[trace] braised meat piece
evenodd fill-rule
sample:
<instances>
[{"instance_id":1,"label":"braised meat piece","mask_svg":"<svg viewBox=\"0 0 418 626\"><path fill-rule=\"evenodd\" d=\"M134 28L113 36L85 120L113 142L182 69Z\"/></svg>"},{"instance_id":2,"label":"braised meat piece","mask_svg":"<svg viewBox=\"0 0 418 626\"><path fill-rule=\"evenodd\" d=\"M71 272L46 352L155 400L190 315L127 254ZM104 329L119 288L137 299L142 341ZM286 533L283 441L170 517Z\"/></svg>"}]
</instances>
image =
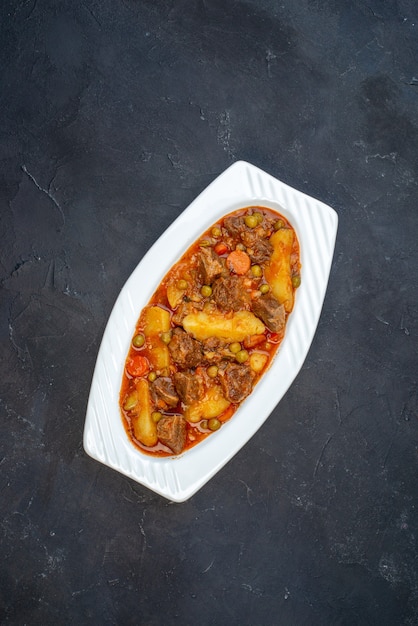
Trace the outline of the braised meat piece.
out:
<instances>
[{"instance_id":1,"label":"braised meat piece","mask_svg":"<svg viewBox=\"0 0 418 626\"><path fill-rule=\"evenodd\" d=\"M224 340L219 337L209 337L209 338L203 341L203 351L206 352L219 351L226 348L228 345L227 341Z\"/></svg>"},{"instance_id":2,"label":"braised meat piece","mask_svg":"<svg viewBox=\"0 0 418 626\"><path fill-rule=\"evenodd\" d=\"M241 233L241 239L245 246L250 248L254 246L256 242L259 238L256 233L252 230L246 230Z\"/></svg>"},{"instance_id":3,"label":"braised meat piece","mask_svg":"<svg viewBox=\"0 0 418 626\"><path fill-rule=\"evenodd\" d=\"M232 216L224 218L224 226L228 233L232 237L236 237L240 235L246 228L244 220L244 217L240 216Z\"/></svg>"},{"instance_id":4,"label":"braised meat piece","mask_svg":"<svg viewBox=\"0 0 418 626\"><path fill-rule=\"evenodd\" d=\"M247 248L247 252L254 263L263 263L270 259L273 251L273 247L269 240L261 237L255 231L244 231L241 235L241 239Z\"/></svg>"},{"instance_id":5,"label":"braised meat piece","mask_svg":"<svg viewBox=\"0 0 418 626\"><path fill-rule=\"evenodd\" d=\"M198 259L198 277L202 284L207 285L211 285L215 279L221 275L224 269L224 267L219 256L215 252L212 248L208 247L209 248L201 248Z\"/></svg>"},{"instance_id":6,"label":"braised meat piece","mask_svg":"<svg viewBox=\"0 0 418 626\"><path fill-rule=\"evenodd\" d=\"M161 442L172 450L175 454L179 454L183 450L186 439L186 426L187 424L185 418L180 415L174 415L170 416L163 416L157 424L157 436Z\"/></svg>"},{"instance_id":7,"label":"braised meat piece","mask_svg":"<svg viewBox=\"0 0 418 626\"><path fill-rule=\"evenodd\" d=\"M202 377L189 370L184 372L177 372L174 376L174 382L176 390L182 401L187 405L199 400L204 396L205 391Z\"/></svg>"},{"instance_id":8,"label":"braised meat piece","mask_svg":"<svg viewBox=\"0 0 418 626\"><path fill-rule=\"evenodd\" d=\"M250 367L245 364L241 364L229 363L225 369L223 374L220 378L221 383L225 397L232 403L238 403L245 399L249 395L252 390L252 376Z\"/></svg>"},{"instance_id":9,"label":"braised meat piece","mask_svg":"<svg viewBox=\"0 0 418 626\"><path fill-rule=\"evenodd\" d=\"M201 311L204 305L199 302L194 302L190 300L183 300L178 306L174 312L171 319L173 323L180 327L185 317L191 313L196 313L196 311Z\"/></svg>"},{"instance_id":10,"label":"braised meat piece","mask_svg":"<svg viewBox=\"0 0 418 626\"><path fill-rule=\"evenodd\" d=\"M198 341L194 339L180 327L176 327L173 331L171 340L168 347L171 357L176 364L181 368L186 368L195 367L201 363L203 357L201 345Z\"/></svg>"},{"instance_id":11,"label":"braised meat piece","mask_svg":"<svg viewBox=\"0 0 418 626\"><path fill-rule=\"evenodd\" d=\"M230 352L229 347L229 343L217 337L210 337L203 342L203 352L205 360L208 364L217 364L224 360L231 360L235 359L235 355Z\"/></svg>"},{"instance_id":12,"label":"braised meat piece","mask_svg":"<svg viewBox=\"0 0 418 626\"><path fill-rule=\"evenodd\" d=\"M273 332L280 332L284 327L286 319L284 305L279 303L274 296L270 294L266 294L253 301L252 306L252 312L263 321L266 326Z\"/></svg>"},{"instance_id":13,"label":"braised meat piece","mask_svg":"<svg viewBox=\"0 0 418 626\"><path fill-rule=\"evenodd\" d=\"M178 405L179 399L172 380L170 377L158 377L151 385L151 393L154 401L158 406L160 399L169 407L174 407Z\"/></svg>"},{"instance_id":14,"label":"braised meat piece","mask_svg":"<svg viewBox=\"0 0 418 626\"><path fill-rule=\"evenodd\" d=\"M181 325L183 320L186 315L197 312L195 310L200 310L204 307L199 303L185 300L180 303L175 311L172 316L172 322L177 325Z\"/></svg>"},{"instance_id":15,"label":"braised meat piece","mask_svg":"<svg viewBox=\"0 0 418 626\"><path fill-rule=\"evenodd\" d=\"M273 251L273 247L271 243L266 239L258 238L251 247L247 251L251 259L255 263L263 263L269 260L271 256Z\"/></svg>"},{"instance_id":16,"label":"braised meat piece","mask_svg":"<svg viewBox=\"0 0 418 626\"><path fill-rule=\"evenodd\" d=\"M246 307L249 299L248 293L245 289L242 277L238 276L231 276L226 278L222 277L216 280L213 286L212 296L218 307L225 311L238 311Z\"/></svg>"}]
</instances>

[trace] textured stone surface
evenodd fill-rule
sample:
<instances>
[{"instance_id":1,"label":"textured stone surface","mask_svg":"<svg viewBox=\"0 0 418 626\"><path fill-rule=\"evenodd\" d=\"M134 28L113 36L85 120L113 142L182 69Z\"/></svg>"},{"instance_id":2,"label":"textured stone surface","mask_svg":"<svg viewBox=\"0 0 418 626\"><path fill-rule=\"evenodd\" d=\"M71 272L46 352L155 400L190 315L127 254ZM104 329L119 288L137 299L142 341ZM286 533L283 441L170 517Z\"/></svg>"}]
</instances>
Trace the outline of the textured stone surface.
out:
<instances>
[{"instance_id":1,"label":"textured stone surface","mask_svg":"<svg viewBox=\"0 0 418 626\"><path fill-rule=\"evenodd\" d=\"M0 616L3 624L241 624L271 626L278 624L417 624L418 604L417 536L418 304L417 186L418 180L418 14L415 1L271 0L166 0L2 0L0 11L0 305L1 359L0 429L1 531ZM291 185L332 205L338 211L340 224L330 282L318 330L304 367L281 403L247 446L190 501L176 506L84 455L82 435L90 382L103 330L118 292L148 248L201 190L238 158L247 160Z\"/></svg>"}]
</instances>

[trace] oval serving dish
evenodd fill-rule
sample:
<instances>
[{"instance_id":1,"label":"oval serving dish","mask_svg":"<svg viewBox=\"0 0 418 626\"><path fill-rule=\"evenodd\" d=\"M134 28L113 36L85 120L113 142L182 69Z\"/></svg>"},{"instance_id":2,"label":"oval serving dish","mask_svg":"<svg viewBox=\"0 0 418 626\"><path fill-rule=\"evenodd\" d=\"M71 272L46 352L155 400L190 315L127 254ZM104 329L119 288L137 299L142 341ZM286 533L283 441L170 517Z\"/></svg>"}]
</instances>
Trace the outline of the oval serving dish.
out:
<instances>
[{"instance_id":1,"label":"oval serving dish","mask_svg":"<svg viewBox=\"0 0 418 626\"><path fill-rule=\"evenodd\" d=\"M133 272L120 293L109 318L102 340L92 380L84 431L84 449L91 457L129 477L170 500L180 502L187 500L224 466L259 429L290 386L305 360L318 323L329 277L338 223L337 214L332 208L290 187L248 163L240 161L235 163L209 185L171 225L151 248ZM266 206L284 215L295 229L299 241L302 283L297 291L295 305L287 323L286 334L270 367L230 421L205 441L177 456L161 458L145 455L133 446L123 426L119 406L119 394L126 356L139 314L167 272L198 237L221 217L238 209L252 205Z\"/></svg>"}]
</instances>

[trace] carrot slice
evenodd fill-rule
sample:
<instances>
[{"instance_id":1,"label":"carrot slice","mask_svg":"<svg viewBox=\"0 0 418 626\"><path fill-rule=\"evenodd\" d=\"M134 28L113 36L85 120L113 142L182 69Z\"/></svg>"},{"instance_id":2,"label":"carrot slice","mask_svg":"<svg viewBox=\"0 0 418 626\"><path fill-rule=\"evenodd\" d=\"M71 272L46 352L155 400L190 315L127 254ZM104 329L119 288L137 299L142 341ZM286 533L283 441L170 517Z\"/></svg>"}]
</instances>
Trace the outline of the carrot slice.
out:
<instances>
[{"instance_id":1,"label":"carrot slice","mask_svg":"<svg viewBox=\"0 0 418 626\"><path fill-rule=\"evenodd\" d=\"M138 377L146 375L149 371L149 363L146 357L139 355L134 355L133 357L129 357L126 362L126 370L131 376Z\"/></svg>"},{"instance_id":2,"label":"carrot slice","mask_svg":"<svg viewBox=\"0 0 418 626\"><path fill-rule=\"evenodd\" d=\"M247 253L241 250L235 250L227 256L227 267L232 271L239 275L243 275L247 273L251 266L251 262L250 258Z\"/></svg>"},{"instance_id":3,"label":"carrot slice","mask_svg":"<svg viewBox=\"0 0 418 626\"><path fill-rule=\"evenodd\" d=\"M228 252L228 246L223 242L218 242L214 247L215 252L219 255L226 254L224 253Z\"/></svg>"}]
</instances>

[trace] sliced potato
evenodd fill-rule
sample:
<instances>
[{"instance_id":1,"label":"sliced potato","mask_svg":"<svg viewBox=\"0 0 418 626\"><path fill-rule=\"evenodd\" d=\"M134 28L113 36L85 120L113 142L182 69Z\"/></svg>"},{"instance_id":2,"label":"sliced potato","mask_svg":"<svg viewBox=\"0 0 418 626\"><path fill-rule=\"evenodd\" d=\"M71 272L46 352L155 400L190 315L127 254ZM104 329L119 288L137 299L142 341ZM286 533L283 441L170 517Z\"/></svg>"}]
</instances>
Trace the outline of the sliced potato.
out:
<instances>
[{"instance_id":1,"label":"sliced potato","mask_svg":"<svg viewBox=\"0 0 418 626\"><path fill-rule=\"evenodd\" d=\"M125 398L123 403L123 407L125 411L130 411L137 405L138 401L138 395L136 390L130 392Z\"/></svg>"},{"instance_id":2,"label":"sliced potato","mask_svg":"<svg viewBox=\"0 0 418 626\"><path fill-rule=\"evenodd\" d=\"M254 372L259 373L262 371L266 364L269 357L265 354L260 352L253 352L250 356L249 361L250 367Z\"/></svg>"},{"instance_id":3,"label":"sliced potato","mask_svg":"<svg viewBox=\"0 0 418 626\"><path fill-rule=\"evenodd\" d=\"M170 356L169 351L167 345L163 342L159 336L155 335L148 338L148 344L149 348L148 359L152 366L153 370L161 370L170 366Z\"/></svg>"},{"instance_id":4,"label":"sliced potato","mask_svg":"<svg viewBox=\"0 0 418 626\"><path fill-rule=\"evenodd\" d=\"M270 237L270 241L273 246L273 251L270 262L265 269L264 274L273 294L279 302L284 305L287 314L292 310L294 298L291 276L291 256L294 238L294 232L292 229L280 228Z\"/></svg>"},{"instance_id":5,"label":"sliced potato","mask_svg":"<svg viewBox=\"0 0 418 626\"><path fill-rule=\"evenodd\" d=\"M148 381L142 378L137 380L135 387L136 389L138 401L131 413L132 424L135 438L147 447L154 446L158 440L157 433L157 426L151 416L151 401Z\"/></svg>"},{"instance_id":6,"label":"sliced potato","mask_svg":"<svg viewBox=\"0 0 418 626\"><path fill-rule=\"evenodd\" d=\"M163 332L168 332L170 329L170 312L159 306L150 306L144 310L143 314L144 332L145 336L150 337L148 336L158 335Z\"/></svg>"},{"instance_id":7,"label":"sliced potato","mask_svg":"<svg viewBox=\"0 0 418 626\"><path fill-rule=\"evenodd\" d=\"M214 312L209 314L203 311L199 311L185 316L183 320L183 328L197 339L202 341L210 337L216 337L223 338L229 341L243 341L245 337L252 335L261 334L265 331L265 327L261 320L252 313L248 311L239 311L228 317L220 313Z\"/></svg>"},{"instance_id":8,"label":"sliced potato","mask_svg":"<svg viewBox=\"0 0 418 626\"><path fill-rule=\"evenodd\" d=\"M185 411L185 417L189 422L196 423L203 419L210 419L218 416L230 406L230 402L223 396L222 389L217 385L212 385L207 391L203 399L188 406Z\"/></svg>"},{"instance_id":9,"label":"sliced potato","mask_svg":"<svg viewBox=\"0 0 418 626\"><path fill-rule=\"evenodd\" d=\"M167 289L167 298L171 308L175 309L182 300L185 293L185 289L179 289L176 283L173 281L168 284Z\"/></svg>"}]
</instances>

